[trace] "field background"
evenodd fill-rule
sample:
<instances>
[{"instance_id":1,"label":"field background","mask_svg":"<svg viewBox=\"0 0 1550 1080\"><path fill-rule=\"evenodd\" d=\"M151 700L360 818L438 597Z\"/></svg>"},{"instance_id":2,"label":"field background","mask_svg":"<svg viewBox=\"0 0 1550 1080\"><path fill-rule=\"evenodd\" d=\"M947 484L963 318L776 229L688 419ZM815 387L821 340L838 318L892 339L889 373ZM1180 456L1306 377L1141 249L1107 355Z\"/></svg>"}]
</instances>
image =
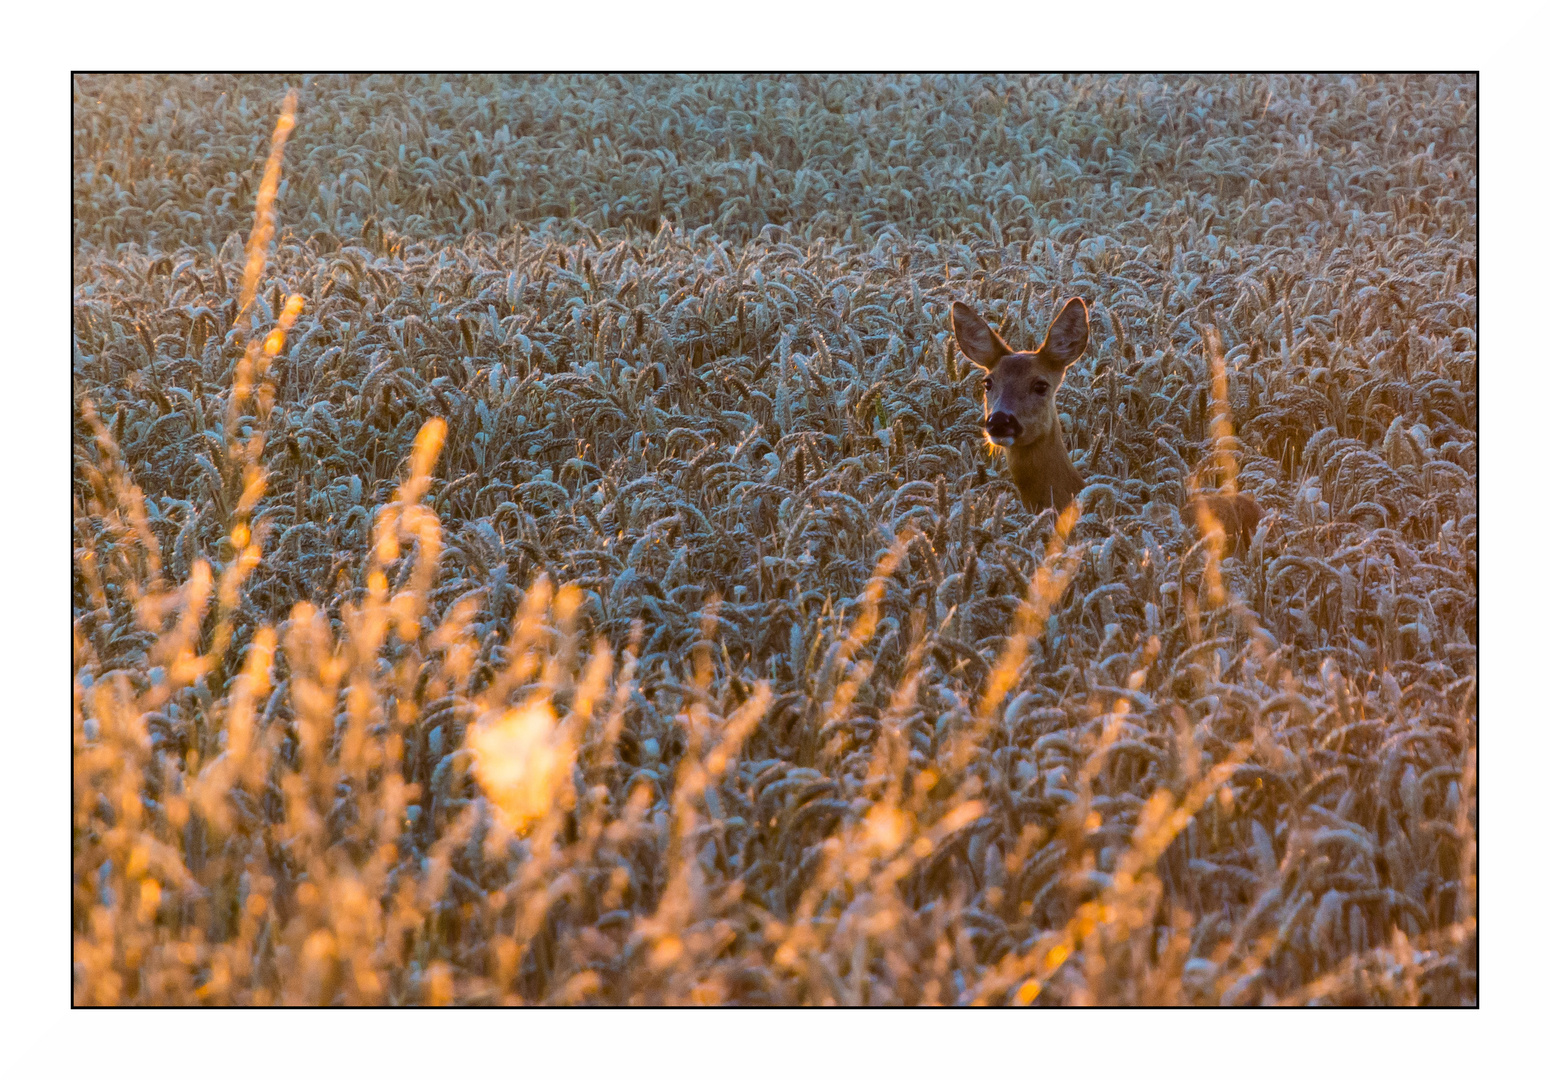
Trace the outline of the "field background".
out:
<instances>
[{"instance_id":1,"label":"field background","mask_svg":"<svg viewBox=\"0 0 1550 1080\"><path fill-rule=\"evenodd\" d=\"M73 965L75 1002L1471 1003L1475 1000L1476 89L1473 77L81 78L74 80ZM1094 334L1058 399L1073 460L1089 481L1077 516L1027 515L979 432L980 377L950 343L949 304L971 302L1018 348L1037 346L1055 304L1074 294L1090 302ZM1248 549L1230 553L1180 520L1191 491L1236 486L1271 511ZM297 93L290 139L264 179L288 89Z\"/></svg>"}]
</instances>

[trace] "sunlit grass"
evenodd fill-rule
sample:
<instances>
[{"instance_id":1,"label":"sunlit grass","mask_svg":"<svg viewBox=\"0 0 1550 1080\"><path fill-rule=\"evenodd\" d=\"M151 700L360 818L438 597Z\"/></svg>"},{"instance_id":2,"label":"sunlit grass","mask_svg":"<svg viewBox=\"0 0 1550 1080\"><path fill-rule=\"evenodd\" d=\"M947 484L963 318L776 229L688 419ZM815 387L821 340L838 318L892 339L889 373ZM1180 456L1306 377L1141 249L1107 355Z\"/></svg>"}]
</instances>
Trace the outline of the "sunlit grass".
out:
<instances>
[{"instance_id":1,"label":"sunlit grass","mask_svg":"<svg viewBox=\"0 0 1550 1080\"><path fill-rule=\"evenodd\" d=\"M562 152L589 90L565 81L470 88L467 96L364 119L362 184L322 168L346 90L324 79L301 95L246 81L222 91L112 80L78 97L72 895L74 994L78 1004L679 1003L933 1004L1464 1003L1475 998L1474 342L1472 85L1436 77L1399 94L1381 80L1031 81L997 89L997 128L966 124L985 107L978 83L834 79L822 92L858 119L912 96L942 104L909 118L912 180L824 148L837 114L802 104L803 187L780 116L749 116L762 159L752 186L689 136L651 196L671 222L648 228L604 197L633 158L623 98L602 113L618 158ZM1060 393L1068 443L1088 486L1067 513L1027 514L978 434L979 377L953 358L947 305L970 298L1021 348L1071 294L1092 305L1094 344ZM172 173L154 145L254 155L236 91L262 97L269 156L230 177ZM555 200L515 164L548 161L575 219L534 223L459 172L463 150L537 207ZM553 113L520 143L479 102ZM994 198L1004 158L1042 203ZM247 239L206 235L242 198ZM1419 145L1378 137L1369 117L1385 108ZM145 97L145 143L110 138ZM1339 135L1365 150L1361 169L1319 148ZM1346 191L1344 217L1294 189ZM133 176L155 200L138 209L112 187Z\"/></svg>"}]
</instances>

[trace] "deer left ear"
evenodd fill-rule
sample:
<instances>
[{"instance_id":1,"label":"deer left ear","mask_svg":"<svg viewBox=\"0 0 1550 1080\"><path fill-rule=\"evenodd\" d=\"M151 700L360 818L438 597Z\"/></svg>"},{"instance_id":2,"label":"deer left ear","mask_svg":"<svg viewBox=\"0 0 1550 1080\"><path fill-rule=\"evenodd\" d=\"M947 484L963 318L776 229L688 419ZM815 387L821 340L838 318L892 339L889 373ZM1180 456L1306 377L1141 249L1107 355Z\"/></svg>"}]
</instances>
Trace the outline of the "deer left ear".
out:
<instances>
[{"instance_id":1,"label":"deer left ear","mask_svg":"<svg viewBox=\"0 0 1550 1080\"><path fill-rule=\"evenodd\" d=\"M966 357L977 365L987 370L992 369L1001 358L1012 351L995 331L977 313L961 302L955 302L952 307L952 319L956 341Z\"/></svg>"},{"instance_id":2,"label":"deer left ear","mask_svg":"<svg viewBox=\"0 0 1550 1080\"><path fill-rule=\"evenodd\" d=\"M1087 306L1081 298L1073 298L1065 304L1051 325L1043 345L1039 351L1042 356L1056 363L1062 368L1067 367L1078 359L1086 349L1089 335L1089 322Z\"/></svg>"}]
</instances>

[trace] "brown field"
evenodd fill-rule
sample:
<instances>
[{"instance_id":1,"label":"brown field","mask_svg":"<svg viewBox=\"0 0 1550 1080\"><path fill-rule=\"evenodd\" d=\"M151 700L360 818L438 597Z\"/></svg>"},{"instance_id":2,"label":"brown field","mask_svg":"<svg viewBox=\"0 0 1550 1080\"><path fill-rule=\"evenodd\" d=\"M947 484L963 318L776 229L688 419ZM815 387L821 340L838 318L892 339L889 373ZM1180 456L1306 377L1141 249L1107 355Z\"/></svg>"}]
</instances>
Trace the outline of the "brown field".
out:
<instances>
[{"instance_id":1,"label":"brown field","mask_svg":"<svg viewBox=\"0 0 1550 1080\"><path fill-rule=\"evenodd\" d=\"M75 1003L1340 1003L1471 1004L1476 1000L1476 86L1473 77L115 78L74 80L73 991ZM949 305L970 302L1017 348L1036 347L1058 303L1077 295L1092 307L1092 340L1056 400L1084 490L1073 512L1028 514L980 431L982 376L952 346ZM1266 514L1239 542L1191 521L1193 493L1249 491Z\"/></svg>"}]
</instances>

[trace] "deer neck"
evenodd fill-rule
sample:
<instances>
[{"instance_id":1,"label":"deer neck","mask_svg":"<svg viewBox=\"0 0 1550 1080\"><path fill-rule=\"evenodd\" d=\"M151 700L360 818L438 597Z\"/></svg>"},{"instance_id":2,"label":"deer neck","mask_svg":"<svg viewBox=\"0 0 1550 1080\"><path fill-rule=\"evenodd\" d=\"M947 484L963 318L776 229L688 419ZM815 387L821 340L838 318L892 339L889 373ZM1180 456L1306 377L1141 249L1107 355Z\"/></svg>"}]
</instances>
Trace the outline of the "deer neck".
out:
<instances>
[{"instance_id":1,"label":"deer neck","mask_svg":"<svg viewBox=\"0 0 1550 1080\"><path fill-rule=\"evenodd\" d=\"M1070 461L1060 430L1058 426L1045 437L1033 443L1007 448L1012 479L1018 488L1025 506L1034 513L1051 507L1061 511L1081 491L1082 478Z\"/></svg>"}]
</instances>

